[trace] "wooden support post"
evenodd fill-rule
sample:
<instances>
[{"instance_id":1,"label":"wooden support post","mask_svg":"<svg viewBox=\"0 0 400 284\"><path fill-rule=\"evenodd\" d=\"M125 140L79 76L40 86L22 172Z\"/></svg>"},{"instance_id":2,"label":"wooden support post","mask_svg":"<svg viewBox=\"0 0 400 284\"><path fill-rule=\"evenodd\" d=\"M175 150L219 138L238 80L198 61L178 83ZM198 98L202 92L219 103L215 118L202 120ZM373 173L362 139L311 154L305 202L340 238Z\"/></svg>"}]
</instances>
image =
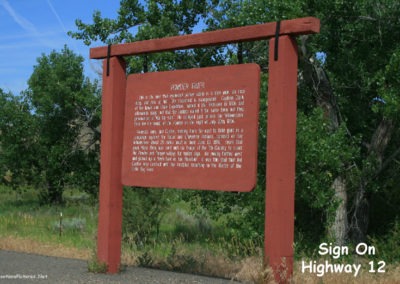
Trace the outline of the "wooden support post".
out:
<instances>
[{"instance_id":1,"label":"wooden support post","mask_svg":"<svg viewBox=\"0 0 400 284\"><path fill-rule=\"evenodd\" d=\"M97 240L97 252L98 260L107 264L108 269L108 273L115 273L119 272L121 248L122 222L122 207L123 187L121 181L122 149L125 102L126 74L125 61L121 58L113 57L109 61L109 76L107 76L107 60L104 60L103 67L102 119L101 132L100 188L99 199L98 233Z\"/></svg>"},{"instance_id":2,"label":"wooden support post","mask_svg":"<svg viewBox=\"0 0 400 284\"><path fill-rule=\"evenodd\" d=\"M270 265L273 269L275 278L278 283L283 283L292 277L293 267L294 217L295 177L296 134L297 94L297 69L298 59L296 42L289 36L280 36L278 47L279 59L274 61L274 53L275 39L270 39L269 65L267 144L266 200L265 215L265 248L264 263Z\"/></svg>"}]
</instances>

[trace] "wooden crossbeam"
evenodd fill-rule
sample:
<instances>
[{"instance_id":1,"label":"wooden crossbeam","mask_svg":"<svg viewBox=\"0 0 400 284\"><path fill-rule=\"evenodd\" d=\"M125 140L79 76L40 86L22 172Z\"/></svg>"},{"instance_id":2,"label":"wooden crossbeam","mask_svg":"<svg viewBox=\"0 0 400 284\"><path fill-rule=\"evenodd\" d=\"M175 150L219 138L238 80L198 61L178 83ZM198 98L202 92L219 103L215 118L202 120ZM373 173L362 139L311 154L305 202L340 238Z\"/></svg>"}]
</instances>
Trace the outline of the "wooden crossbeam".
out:
<instances>
[{"instance_id":1,"label":"wooden crossbeam","mask_svg":"<svg viewBox=\"0 0 400 284\"><path fill-rule=\"evenodd\" d=\"M169 37L165 38L147 40L129 43L113 45L110 52L110 56L126 56L182 49L198 48L207 46L227 44L237 42L253 41L271 38L275 36L276 26L276 22L268 23L206 32L194 34ZM320 29L320 23L319 19L312 17L303 18L281 21L279 35L300 35L318 33ZM90 59L103 59L107 57L108 50L107 46L90 48Z\"/></svg>"}]
</instances>

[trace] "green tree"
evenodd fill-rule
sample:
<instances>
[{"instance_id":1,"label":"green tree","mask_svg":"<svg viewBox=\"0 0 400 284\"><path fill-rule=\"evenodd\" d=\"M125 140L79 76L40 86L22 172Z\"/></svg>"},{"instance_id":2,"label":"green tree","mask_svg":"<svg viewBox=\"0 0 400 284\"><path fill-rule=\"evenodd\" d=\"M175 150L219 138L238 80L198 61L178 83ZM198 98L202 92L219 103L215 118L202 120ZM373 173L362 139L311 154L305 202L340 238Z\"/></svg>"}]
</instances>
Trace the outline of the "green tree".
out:
<instances>
[{"instance_id":1,"label":"green tree","mask_svg":"<svg viewBox=\"0 0 400 284\"><path fill-rule=\"evenodd\" d=\"M389 172L395 173L389 168L398 167L393 161L399 156L398 145L394 137L398 136L398 116L392 111L399 108L399 96L394 96L393 87L399 83L393 76L398 68L396 60L400 44L394 39L400 35L395 23L400 15L400 4L394 1L355 1L351 2L335 1L307 1L304 6L305 11L321 19L321 34L309 40L320 48L326 55L323 62L319 62L308 52L303 61L306 71L306 82L314 89L313 94L318 106L322 107L330 125L330 131L336 132L340 126L346 126L349 137L354 141L361 137L357 146L360 154L354 162L347 165L348 171L337 176L341 184L336 189L337 197L344 206L339 207L343 212L338 212L337 227L345 239L350 238L355 242L366 241L370 219L369 211L374 201L372 197L376 193L383 194L383 181L379 179ZM302 45L302 50L307 51L306 47ZM349 222L347 227L344 222Z\"/></svg>"},{"instance_id":2,"label":"green tree","mask_svg":"<svg viewBox=\"0 0 400 284\"><path fill-rule=\"evenodd\" d=\"M87 25L77 18L76 25L79 31L73 32L69 32L69 35L89 45L93 42L99 41L105 44L112 44L137 41L192 33L194 28L206 17L212 1L203 0L199 1L182 0L178 1L168 0L151 0L147 1L143 4L139 1L133 1L121 0L117 19L103 18L99 10L93 13L93 23ZM202 49L169 52L152 54L127 58L128 72L131 73L169 70L214 65L222 62L221 50L217 48L206 48Z\"/></svg>"},{"instance_id":3,"label":"green tree","mask_svg":"<svg viewBox=\"0 0 400 284\"><path fill-rule=\"evenodd\" d=\"M2 181L15 188L21 185L31 183L38 172L38 168L36 162L35 153L37 137L35 131L37 128L37 122L31 113L28 104L23 101L21 97L14 96L13 94L4 92L0 88L0 176Z\"/></svg>"},{"instance_id":4,"label":"green tree","mask_svg":"<svg viewBox=\"0 0 400 284\"><path fill-rule=\"evenodd\" d=\"M64 187L73 172L81 166L83 152L90 150L91 140L96 137L95 132L89 133L83 129L95 129L99 122L97 108L99 104L99 100L97 84L84 77L83 72L83 58L75 54L65 46L61 52L54 51L47 55L41 55L28 82L29 89L24 94L38 123L37 144L36 158L44 189L42 193L42 201L52 203L63 203L62 195ZM88 135L91 134L91 139L86 139L81 135Z\"/></svg>"},{"instance_id":5,"label":"green tree","mask_svg":"<svg viewBox=\"0 0 400 284\"><path fill-rule=\"evenodd\" d=\"M89 46L92 42L100 41L104 44L112 44L137 41L192 33L197 24L206 17L211 1L189 1L185 0L179 1L166 0L156 1L146 1L142 6L141 1L129 1L121 0L118 15L116 19L103 18L98 10L93 13L93 23L87 25L78 19L76 23L78 31L68 33L74 38L82 40ZM167 203L165 199L169 195L162 190L133 189L134 193L126 192L124 201L140 206L128 206L124 211L124 235L128 231L137 233L137 241L143 241L146 233L157 233L162 215ZM222 64L224 59L219 48L206 48L200 49L150 54L126 58L128 73L169 70ZM137 215L147 214L145 219L136 219Z\"/></svg>"},{"instance_id":6,"label":"green tree","mask_svg":"<svg viewBox=\"0 0 400 284\"><path fill-rule=\"evenodd\" d=\"M398 181L400 146L397 142L400 136L399 129L399 61L400 54L398 20L400 16L400 3L391 0L325 1L310 0L289 2L274 0L198 1L198 9L193 9L191 18L182 17L183 9L189 1L146 1L144 6L137 1L121 1L119 15L116 20L102 18L97 11L93 17L93 24L87 24L77 21L78 32L70 33L75 38L84 40L88 44L92 41L99 40L105 43L117 43L189 33L200 20L208 30L219 29L306 16L314 16L321 19L321 34L298 37L300 59L298 104L299 112L296 206L296 222L298 229L334 238L340 245L351 239L355 243L365 240L373 228L368 225L378 223L370 213L391 204L391 200L398 200L398 194L392 193ZM200 52L196 49L184 52L164 53L132 58L129 62L130 71L159 70L228 63L257 62L266 72L268 60L267 44L263 41L255 43L244 43ZM262 195L265 167L265 148L260 147L259 190L243 198L232 195L218 195L206 192L203 196L204 203L210 205L214 202L216 209L224 212L230 208L233 202L244 208L252 208L248 212L263 212ZM262 214L245 216L257 231L262 230ZM386 216L388 223L400 214L397 207ZM260 122L260 138L264 139L265 124ZM308 226L319 222L321 227ZM252 216L260 216L256 222ZM263 98L263 109L267 101Z\"/></svg>"}]
</instances>

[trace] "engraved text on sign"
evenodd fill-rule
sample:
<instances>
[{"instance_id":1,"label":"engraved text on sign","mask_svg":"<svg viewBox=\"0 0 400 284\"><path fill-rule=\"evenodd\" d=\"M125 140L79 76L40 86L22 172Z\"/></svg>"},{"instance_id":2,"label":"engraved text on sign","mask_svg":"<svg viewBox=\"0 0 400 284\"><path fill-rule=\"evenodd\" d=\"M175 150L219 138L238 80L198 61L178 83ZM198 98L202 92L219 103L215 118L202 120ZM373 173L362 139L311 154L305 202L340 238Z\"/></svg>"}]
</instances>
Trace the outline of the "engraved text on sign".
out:
<instances>
[{"instance_id":1,"label":"engraved text on sign","mask_svg":"<svg viewBox=\"0 0 400 284\"><path fill-rule=\"evenodd\" d=\"M254 64L238 65L132 75L128 77L125 117L125 134L123 152L123 183L127 185L237 191L251 191L255 184L257 157L257 131L259 84L259 67Z\"/></svg>"}]
</instances>

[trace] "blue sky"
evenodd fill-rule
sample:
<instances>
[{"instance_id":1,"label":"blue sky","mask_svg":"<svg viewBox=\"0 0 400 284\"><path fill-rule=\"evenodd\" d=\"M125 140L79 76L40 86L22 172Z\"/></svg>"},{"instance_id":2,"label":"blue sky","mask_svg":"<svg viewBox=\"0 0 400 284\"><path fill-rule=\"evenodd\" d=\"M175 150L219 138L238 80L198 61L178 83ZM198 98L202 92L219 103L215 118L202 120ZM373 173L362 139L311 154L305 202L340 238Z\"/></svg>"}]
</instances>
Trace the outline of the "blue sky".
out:
<instances>
[{"instance_id":1,"label":"blue sky","mask_svg":"<svg viewBox=\"0 0 400 284\"><path fill-rule=\"evenodd\" d=\"M89 47L85 45L80 41L70 38L67 34L68 31L76 31L75 20L80 19L85 23L92 23L92 15L94 10L100 10L103 16L114 18L116 17L120 0L97 0L93 1L71 0L0 0L0 88L6 91L10 91L16 95L27 88L27 81L32 73L33 66L37 64L36 59L43 54L48 54L53 50L60 51L65 44L76 53L82 55L85 59L85 74L91 78L98 78L97 70L101 69L100 64L97 60L89 60Z\"/></svg>"}]
</instances>

